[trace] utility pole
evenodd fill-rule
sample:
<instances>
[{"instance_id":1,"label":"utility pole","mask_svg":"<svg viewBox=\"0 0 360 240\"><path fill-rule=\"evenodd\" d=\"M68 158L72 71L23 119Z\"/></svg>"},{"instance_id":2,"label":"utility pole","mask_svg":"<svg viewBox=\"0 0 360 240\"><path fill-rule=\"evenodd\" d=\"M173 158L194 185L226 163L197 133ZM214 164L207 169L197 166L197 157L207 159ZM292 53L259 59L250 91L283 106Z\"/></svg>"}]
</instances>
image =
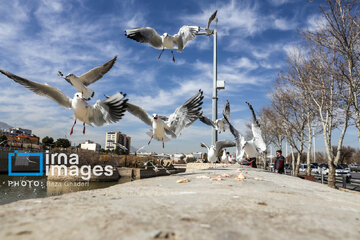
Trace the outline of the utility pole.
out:
<instances>
[{"instance_id":1,"label":"utility pole","mask_svg":"<svg viewBox=\"0 0 360 240\"><path fill-rule=\"evenodd\" d=\"M218 100L217 95L217 30L215 27L213 34L214 43L213 44L213 86L212 105L212 120L214 123L217 119L217 104ZM212 128L212 144L215 146L217 139L218 141L218 137L217 130L214 128Z\"/></svg>"},{"instance_id":2,"label":"utility pole","mask_svg":"<svg viewBox=\"0 0 360 240\"><path fill-rule=\"evenodd\" d=\"M217 11L215 11L209 19L208 25L206 29L201 28L201 30L206 30L202 32L198 32L196 35L203 35L208 36L212 35L213 37L213 84L212 103L212 121L216 122L217 118L217 112L218 108L217 104L218 102L217 91L221 89L225 89L225 81L217 81L217 26L218 18L216 17ZM218 140L218 134L216 129L212 127L212 145L215 145L217 140ZM214 30L209 29L210 25L213 20L215 20L216 24L216 26Z\"/></svg>"}]
</instances>

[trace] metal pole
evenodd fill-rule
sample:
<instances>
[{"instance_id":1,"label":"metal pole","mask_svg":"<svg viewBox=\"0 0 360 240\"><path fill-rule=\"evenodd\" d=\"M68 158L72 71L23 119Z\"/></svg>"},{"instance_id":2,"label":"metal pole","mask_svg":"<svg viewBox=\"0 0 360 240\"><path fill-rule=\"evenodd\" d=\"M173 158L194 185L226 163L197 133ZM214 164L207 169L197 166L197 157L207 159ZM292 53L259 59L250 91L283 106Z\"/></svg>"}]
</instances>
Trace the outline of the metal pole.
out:
<instances>
[{"instance_id":1,"label":"metal pole","mask_svg":"<svg viewBox=\"0 0 360 240\"><path fill-rule=\"evenodd\" d=\"M212 106L212 120L215 122L217 118L217 29L214 29L213 38L214 38L214 42L213 58L213 87ZM212 144L215 145L218 138L217 132L215 128L212 128Z\"/></svg>"}]
</instances>

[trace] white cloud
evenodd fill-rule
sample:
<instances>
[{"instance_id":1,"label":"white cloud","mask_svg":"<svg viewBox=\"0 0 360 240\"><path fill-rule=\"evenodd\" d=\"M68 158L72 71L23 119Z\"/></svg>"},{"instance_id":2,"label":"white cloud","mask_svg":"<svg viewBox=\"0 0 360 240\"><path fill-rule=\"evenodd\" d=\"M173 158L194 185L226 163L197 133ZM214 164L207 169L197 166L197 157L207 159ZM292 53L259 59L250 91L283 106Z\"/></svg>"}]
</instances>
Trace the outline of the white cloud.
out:
<instances>
[{"instance_id":1,"label":"white cloud","mask_svg":"<svg viewBox=\"0 0 360 240\"><path fill-rule=\"evenodd\" d=\"M246 70L251 71L258 68L258 64L245 57L240 57L242 58L234 59L228 59L227 62L232 66L236 68L241 68Z\"/></svg>"},{"instance_id":2,"label":"white cloud","mask_svg":"<svg viewBox=\"0 0 360 240\"><path fill-rule=\"evenodd\" d=\"M217 7L218 11L217 16L219 20L218 22L219 36L227 36L231 34L246 36L250 36L254 34L263 30L264 23L260 13L256 4L245 1L238 1L232 0L226 3L220 4ZM182 16L182 21L187 24L194 24L198 25L203 22L202 27L206 27L209 18L215 9L215 5L206 5L206 9L203 9L201 14ZM213 25L216 23L212 23Z\"/></svg>"},{"instance_id":3,"label":"white cloud","mask_svg":"<svg viewBox=\"0 0 360 240\"><path fill-rule=\"evenodd\" d=\"M294 2L294 0L269 0L267 1L276 6L279 6L290 2Z\"/></svg>"},{"instance_id":4,"label":"white cloud","mask_svg":"<svg viewBox=\"0 0 360 240\"><path fill-rule=\"evenodd\" d=\"M291 30L295 30L297 26L297 23L293 20L286 19L282 18L276 18L274 21L274 28L280 30L284 31Z\"/></svg>"},{"instance_id":5,"label":"white cloud","mask_svg":"<svg viewBox=\"0 0 360 240\"><path fill-rule=\"evenodd\" d=\"M319 14L315 14L310 16L307 18L307 24L306 28L310 31L315 31L320 29L326 26L327 22L325 18L321 15Z\"/></svg>"}]
</instances>

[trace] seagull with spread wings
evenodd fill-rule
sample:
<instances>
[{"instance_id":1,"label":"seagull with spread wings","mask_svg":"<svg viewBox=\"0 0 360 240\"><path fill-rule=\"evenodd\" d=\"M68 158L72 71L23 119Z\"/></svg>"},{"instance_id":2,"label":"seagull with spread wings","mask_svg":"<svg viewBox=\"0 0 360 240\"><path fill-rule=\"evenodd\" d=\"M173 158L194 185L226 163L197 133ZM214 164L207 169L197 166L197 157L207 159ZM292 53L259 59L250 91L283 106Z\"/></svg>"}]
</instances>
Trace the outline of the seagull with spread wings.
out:
<instances>
[{"instance_id":1,"label":"seagull with spread wings","mask_svg":"<svg viewBox=\"0 0 360 240\"><path fill-rule=\"evenodd\" d=\"M86 87L89 85L95 82L103 77L113 66L117 58L117 56L115 56L115 57L104 64L100 66L94 68L79 77L72 73L70 73L66 76L64 77L63 73L59 71L58 70L58 75L63 78L72 85L80 92L81 92L83 96L86 100L90 100L90 98L94 96L94 91Z\"/></svg>"},{"instance_id":2,"label":"seagull with spread wings","mask_svg":"<svg viewBox=\"0 0 360 240\"><path fill-rule=\"evenodd\" d=\"M203 93L200 89L199 92L186 101L183 105L177 108L169 117L165 116L160 116L155 113L151 116L142 108L136 105L131 103L127 103L127 111L137 117L148 125L152 127L152 130L146 133L151 137L149 144L153 138L159 141L162 141L163 147L164 149L164 141L168 141L170 140L165 134L169 135L173 138L177 138L180 134L183 129L189 126L198 119L201 114L201 108L203 96Z\"/></svg>"},{"instance_id":3,"label":"seagull with spread wings","mask_svg":"<svg viewBox=\"0 0 360 240\"><path fill-rule=\"evenodd\" d=\"M137 28L129 29L125 30L125 35L129 38L141 43L145 43L156 49L163 49L158 57L159 60L165 48L170 50L171 48L172 58L175 63L175 58L173 53L173 49L179 49L176 51L180 52L184 49L189 42L195 38L196 34L200 31L200 27L196 26L192 26L184 25L179 30L177 34L173 35L166 33L159 35L155 29L150 27Z\"/></svg>"},{"instance_id":4,"label":"seagull with spread wings","mask_svg":"<svg viewBox=\"0 0 360 240\"><path fill-rule=\"evenodd\" d=\"M219 152L224 148L233 147L237 146L235 145L237 144L233 141L227 140L220 140L222 141L218 141L215 143L215 147L214 145L208 146L204 143L201 143L200 146L206 148L207 148L208 152L207 155L207 159L208 161L213 163L217 161L218 156Z\"/></svg>"},{"instance_id":5,"label":"seagull with spread wings","mask_svg":"<svg viewBox=\"0 0 360 240\"><path fill-rule=\"evenodd\" d=\"M253 118L251 125L252 135L253 133L253 138L249 140L246 140L233 126L230 122L226 115L227 114L223 114L226 121L229 125L230 130L234 137L235 137L236 147L236 157L237 161L241 161L244 154L245 153L250 158L254 158L265 151L266 151L266 145L262 137L261 132L260 125L256 117L255 113L251 104L247 102L246 102L252 112Z\"/></svg>"},{"instance_id":6,"label":"seagull with spread wings","mask_svg":"<svg viewBox=\"0 0 360 240\"><path fill-rule=\"evenodd\" d=\"M128 99L124 99L126 95L119 92L110 97L102 101L99 100L92 106L88 104L81 93L77 92L72 99L56 88L50 85L38 83L20 77L4 70L0 69L0 72L21 85L39 95L44 96L52 100L66 108L73 110L75 120L70 132L71 135L77 119L83 122L83 134L85 134L85 124L100 126L117 122L122 118L126 109L126 104Z\"/></svg>"},{"instance_id":7,"label":"seagull with spread wings","mask_svg":"<svg viewBox=\"0 0 360 240\"><path fill-rule=\"evenodd\" d=\"M227 121L223 118L219 119L218 118L215 122L215 124L219 130L219 133L224 132L225 132L225 131L227 127L226 124L227 126ZM223 113L228 119L230 122L230 105L228 101L227 100L224 108Z\"/></svg>"},{"instance_id":8,"label":"seagull with spread wings","mask_svg":"<svg viewBox=\"0 0 360 240\"><path fill-rule=\"evenodd\" d=\"M224 118L218 119L215 122L210 119L204 115L202 114L199 118L199 120L208 125L211 126L217 130L219 130L219 132L220 134L222 130L224 133L227 128L227 124L228 125L225 119ZM226 101L226 102L223 113L227 115L228 120L230 120L230 105L228 101Z\"/></svg>"}]
</instances>

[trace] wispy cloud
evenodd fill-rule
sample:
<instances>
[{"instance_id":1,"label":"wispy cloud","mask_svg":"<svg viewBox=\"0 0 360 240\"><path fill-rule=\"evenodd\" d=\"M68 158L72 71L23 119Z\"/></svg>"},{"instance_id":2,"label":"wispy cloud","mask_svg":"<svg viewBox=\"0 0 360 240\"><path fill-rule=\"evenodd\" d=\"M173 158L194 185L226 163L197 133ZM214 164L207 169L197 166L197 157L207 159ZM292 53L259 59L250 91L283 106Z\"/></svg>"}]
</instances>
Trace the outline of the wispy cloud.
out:
<instances>
[{"instance_id":1,"label":"wispy cloud","mask_svg":"<svg viewBox=\"0 0 360 240\"><path fill-rule=\"evenodd\" d=\"M288 53L298 45L296 28L303 28L315 29L317 25L323 21L315 7L319 4L306 4L291 0L275 0L261 1L229 0L210 3L204 0L192 0L184 2L164 1L90 1L86 0L68 1L53 0L25 1L3 1L0 11L0 67L28 79L43 83L48 83L72 97L76 90L65 81L57 76L57 72L82 74L117 55L118 59L113 68L99 81L90 86L95 92L95 97L89 104L94 104L97 99L103 99L104 94L111 95L118 91L127 93L130 101L141 106L150 113L170 114L201 88L204 92L203 112L210 116L213 78L213 68L212 57L213 37L197 36L185 49L182 53L175 53L176 62L172 63L170 51L166 50L160 60L156 59L160 51L125 37L124 30L128 28L149 26L155 28L159 33L168 32L174 35L182 24L206 26L209 16L218 8L218 79L227 81L225 90L219 91L219 118L226 100L230 101L232 111L231 119L239 130L252 116L244 102L251 101L257 110L268 103L267 95L279 68L283 67ZM114 130L122 131L133 137L133 145L140 147L146 144L149 138L145 133L149 128L142 121L128 113L119 123L101 127L87 127L87 135L82 135L82 125L78 124L73 135L68 135L72 122L72 111L64 108L46 98L36 95L4 76L0 74L0 120L10 124L33 129L34 133L42 137L50 135L56 138L66 136L75 144L91 139L103 145L106 131ZM210 141L211 129L197 121L178 138L166 143L165 152L186 152L200 150L199 141ZM155 142L146 148L150 151L163 152L161 143ZM221 134L220 139L233 139L230 133Z\"/></svg>"}]
</instances>

